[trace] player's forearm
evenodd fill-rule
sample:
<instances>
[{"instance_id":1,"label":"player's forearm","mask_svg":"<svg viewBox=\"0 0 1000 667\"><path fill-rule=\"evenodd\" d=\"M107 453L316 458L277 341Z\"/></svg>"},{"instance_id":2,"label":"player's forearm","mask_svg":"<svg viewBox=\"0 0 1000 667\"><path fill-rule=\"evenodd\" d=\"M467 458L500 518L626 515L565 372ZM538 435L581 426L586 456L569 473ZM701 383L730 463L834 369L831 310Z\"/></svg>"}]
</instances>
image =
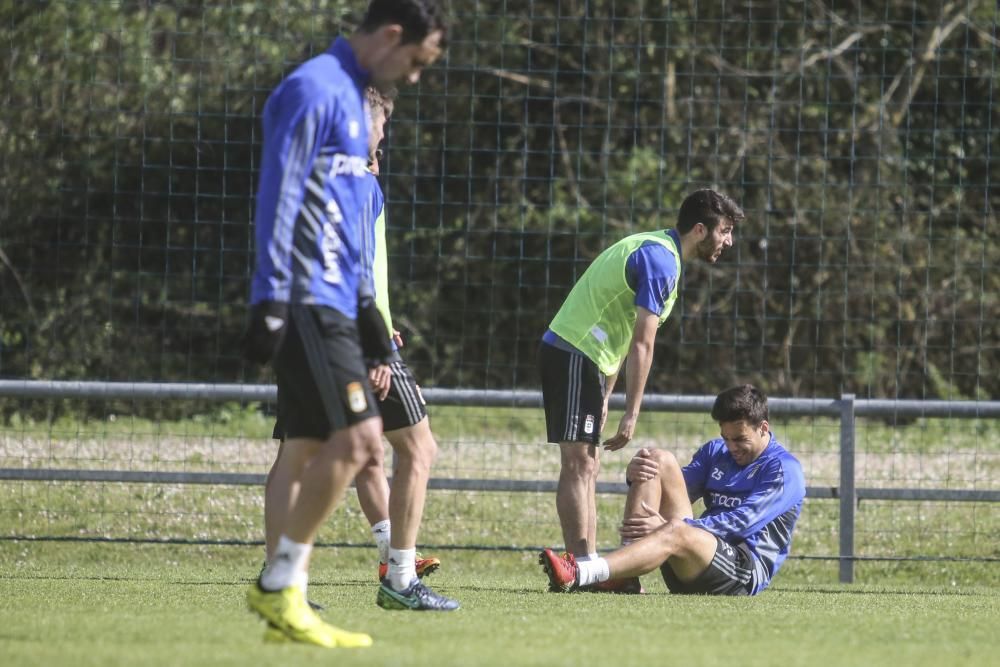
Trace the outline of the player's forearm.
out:
<instances>
[{"instance_id":1,"label":"player's forearm","mask_svg":"<svg viewBox=\"0 0 1000 667\"><path fill-rule=\"evenodd\" d=\"M626 363L626 395L625 414L635 416L639 414L641 404L653 357L653 345L643 340L634 340L630 348Z\"/></svg>"},{"instance_id":2,"label":"player's forearm","mask_svg":"<svg viewBox=\"0 0 1000 667\"><path fill-rule=\"evenodd\" d=\"M606 382L605 403L607 403L613 391L617 381L619 374L618 370L616 372L610 375L606 376Z\"/></svg>"}]
</instances>

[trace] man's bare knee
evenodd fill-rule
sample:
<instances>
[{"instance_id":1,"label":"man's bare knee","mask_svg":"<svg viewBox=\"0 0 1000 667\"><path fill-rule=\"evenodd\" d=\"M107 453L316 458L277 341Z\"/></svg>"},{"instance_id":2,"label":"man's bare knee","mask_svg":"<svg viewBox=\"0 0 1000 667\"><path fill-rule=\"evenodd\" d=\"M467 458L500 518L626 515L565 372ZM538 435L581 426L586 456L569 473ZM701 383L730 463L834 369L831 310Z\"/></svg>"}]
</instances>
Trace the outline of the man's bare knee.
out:
<instances>
[{"instance_id":1,"label":"man's bare knee","mask_svg":"<svg viewBox=\"0 0 1000 667\"><path fill-rule=\"evenodd\" d=\"M377 447L375 452L364 464L358 474L359 478L369 475L375 477L379 477L384 476L384 451L381 447Z\"/></svg>"},{"instance_id":2,"label":"man's bare knee","mask_svg":"<svg viewBox=\"0 0 1000 667\"><path fill-rule=\"evenodd\" d=\"M663 475L665 471L670 469L681 468L674 454L668 451L659 449L651 449L650 453L659 467L659 474Z\"/></svg>"},{"instance_id":3,"label":"man's bare knee","mask_svg":"<svg viewBox=\"0 0 1000 667\"><path fill-rule=\"evenodd\" d=\"M657 541L661 546L664 553L664 559L677 553L684 549L684 530L689 527L682 519L676 518L670 518L663 524L650 533L650 538Z\"/></svg>"},{"instance_id":4,"label":"man's bare knee","mask_svg":"<svg viewBox=\"0 0 1000 667\"><path fill-rule=\"evenodd\" d=\"M396 454L400 459L412 462L413 465L429 469L437 457L438 445L429 428L426 419L412 426L386 433L386 435Z\"/></svg>"},{"instance_id":5,"label":"man's bare knee","mask_svg":"<svg viewBox=\"0 0 1000 667\"><path fill-rule=\"evenodd\" d=\"M335 458L344 458L356 465L359 469L377 455L381 446L381 419L374 418L363 421L345 429L332 434L325 444L323 455Z\"/></svg>"},{"instance_id":6,"label":"man's bare knee","mask_svg":"<svg viewBox=\"0 0 1000 667\"><path fill-rule=\"evenodd\" d=\"M569 443L561 445L561 467L562 473L581 478L588 478L596 476L599 466L599 462L596 456L590 454L591 446L581 443Z\"/></svg>"}]
</instances>

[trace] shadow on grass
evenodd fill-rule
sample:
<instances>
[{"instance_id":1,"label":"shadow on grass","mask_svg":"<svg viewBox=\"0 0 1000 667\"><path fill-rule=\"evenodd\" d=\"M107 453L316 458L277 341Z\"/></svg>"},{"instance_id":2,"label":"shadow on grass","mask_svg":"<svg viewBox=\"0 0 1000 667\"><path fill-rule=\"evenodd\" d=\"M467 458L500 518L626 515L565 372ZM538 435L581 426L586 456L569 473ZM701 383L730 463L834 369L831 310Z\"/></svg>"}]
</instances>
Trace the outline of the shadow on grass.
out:
<instances>
[{"instance_id":1,"label":"shadow on grass","mask_svg":"<svg viewBox=\"0 0 1000 667\"><path fill-rule=\"evenodd\" d=\"M870 587L854 588L848 587L836 588L796 586L773 591L789 594L801 593L806 594L851 595L888 595L911 596L968 596L975 597L989 595L984 591L904 588L898 589L868 588Z\"/></svg>"}]
</instances>

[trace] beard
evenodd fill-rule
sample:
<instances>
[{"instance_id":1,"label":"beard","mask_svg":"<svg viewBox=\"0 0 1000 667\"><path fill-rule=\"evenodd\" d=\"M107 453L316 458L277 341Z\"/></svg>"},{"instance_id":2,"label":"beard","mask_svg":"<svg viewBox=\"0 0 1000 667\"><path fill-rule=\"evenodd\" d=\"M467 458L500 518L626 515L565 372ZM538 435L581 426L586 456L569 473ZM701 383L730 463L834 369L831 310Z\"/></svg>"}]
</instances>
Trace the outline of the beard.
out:
<instances>
[{"instance_id":1,"label":"beard","mask_svg":"<svg viewBox=\"0 0 1000 667\"><path fill-rule=\"evenodd\" d=\"M711 237L708 237L698 243L696 247L696 253L700 259L706 262L713 262L716 252L719 248Z\"/></svg>"}]
</instances>

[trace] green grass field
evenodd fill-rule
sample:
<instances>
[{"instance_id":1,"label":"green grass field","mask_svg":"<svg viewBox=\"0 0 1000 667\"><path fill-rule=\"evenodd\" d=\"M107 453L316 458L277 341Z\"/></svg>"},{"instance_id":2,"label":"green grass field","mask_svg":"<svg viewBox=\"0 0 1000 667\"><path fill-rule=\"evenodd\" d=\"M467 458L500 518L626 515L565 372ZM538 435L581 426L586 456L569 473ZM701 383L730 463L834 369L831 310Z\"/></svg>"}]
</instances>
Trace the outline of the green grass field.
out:
<instances>
[{"instance_id":1,"label":"green grass field","mask_svg":"<svg viewBox=\"0 0 1000 667\"><path fill-rule=\"evenodd\" d=\"M807 499L788 560L769 591L751 600L670 597L657 574L645 576L646 597L548 593L532 547L560 542L551 493L434 491L430 494L419 546L443 559L444 567L429 583L463 602L462 611L448 615L385 612L376 607L371 536L352 492L320 533L319 543L363 546L317 548L310 596L328 606L328 621L374 635L375 648L351 652L263 644L263 625L244 608L243 596L262 559L262 489L254 486L0 481L0 665L236 664L291 665L324 659L350 665L587 665L591 664L790 665L993 665L1000 650L1000 507L995 503L863 501L857 510L856 553L871 559L855 563L856 585L837 585L838 500ZM0 432L0 467L265 473L274 455L269 419L252 409L226 407L178 421L117 417L99 421L57 420L45 423L14 419ZM995 488L1000 474L1000 424L988 421L924 420L901 426L859 420L857 486L977 489ZM538 443L542 417L538 410L434 408L431 419L442 449L432 475L443 478L553 480L559 471L556 449ZM715 432L715 425L700 415L644 415L639 438L628 450L604 457L601 480L619 482L631 451L640 446L663 446L684 459ZM810 486L836 486L839 473L837 423L823 418L775 421L775 430L803 463ZM623 497L603 494L599 499L601 551L614 547ZM143 544L164 539L197 542L237 541L245 545ZM484 551L473 546L520 550Z\"/></svg>"},{"instance_id":2,"label":"green grass field","mask_svg":"<svg viewBox=\"0 0 1000 667\"><path fill-rule=\"evenodd\" d=\"M461 599L464 608L452 614L389 612L376 608L371 549L320 549L315 556L310 596L327 605L327 621L372 633L376 646L363 650L325 649L296 645L272 645L262 642L263 625L244 608L243 593L259 567L260 549L249 547L0 542L0 661L5 665L297 665L328 661L343 665L637 665L641 664L720 665L995 665L1000 642L996 629L1000 614L998 588L813 585L780 578L767 592L751 600L670 596L654 574L643 579L648 595L550 594L532 553L438 552L445 564L429 581L440 590Z\"/></svg>"}]
</instances>

